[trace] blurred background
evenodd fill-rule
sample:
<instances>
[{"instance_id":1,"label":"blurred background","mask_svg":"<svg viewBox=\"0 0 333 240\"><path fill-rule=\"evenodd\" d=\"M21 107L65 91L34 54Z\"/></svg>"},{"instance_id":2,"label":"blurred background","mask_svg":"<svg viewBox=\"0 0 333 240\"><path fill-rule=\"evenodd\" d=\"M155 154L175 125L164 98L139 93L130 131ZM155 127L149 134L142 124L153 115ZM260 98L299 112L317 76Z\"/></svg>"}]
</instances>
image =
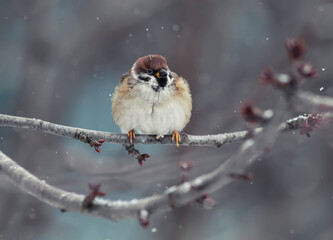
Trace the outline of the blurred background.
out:
<instances>
[{"instance_id":1,"label":"blurred background","mask_svg":"<svg viewBox=\"0 0 333 240\"><path fill-rule=\"evenodd\" d=\"M189 81L193 97L193 111L191 120L184 132L192 134L211 134L242 130L247 127L237 111L244 100L251 100L262 107L272 107L280 96L280 92L259 86L258 77L262 69L269 65L282 72L288 72L290 68L284 49L284 39L302 35L309 46L307 57L318 69L319 77L304 84L303 89L333 97L332 77L333 73L333 3L329 0L224 0L163 0L107 0L91 1L58 0L48 1L38 0L24 1L0 0L0 113L41 119L60 124L103 131L120 132L111 115L110 99L121 75L127 71L137 58L149 54L161 54L167 58L169 67ZM136 219L117 223L70 212L62 213L14 187L4 178L0 176L0 239L49 239L222 239L273 239L313 239L320 240L333 239L333 164L332 160L333 132L330 127L313 132L311 139L296 132L281 135L271 152L247 170L255 175L252 182L237 180L212 195L218 205L212 210L195 207L187 207L165 214L154 215L148 228L141 228ZM182 147L177 151L175 147L154 145L136 146L143 152L148 152L152 157L141 167L127 153L123 147L105 143L99 155L87 145L74 140L20 129L0 127L0 150L37 176L50 184L66 190L84 194L88 193L87 183L101 183L107 198L113 200L138 198L161 192L180 181L179 161L193 161L194 167L190 174L191 178L214 169L236 151L240 144L226 145L218 149L205 147Z\"/></svg>"}]
</instances>

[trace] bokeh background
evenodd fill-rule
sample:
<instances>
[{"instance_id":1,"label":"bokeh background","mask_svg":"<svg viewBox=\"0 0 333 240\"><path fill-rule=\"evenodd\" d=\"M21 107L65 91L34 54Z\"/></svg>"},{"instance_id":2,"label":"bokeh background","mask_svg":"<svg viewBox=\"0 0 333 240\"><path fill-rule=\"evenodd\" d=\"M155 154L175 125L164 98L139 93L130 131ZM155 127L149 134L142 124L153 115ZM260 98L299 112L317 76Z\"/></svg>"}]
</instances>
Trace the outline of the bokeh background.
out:
<instances>
[{"instance_id":1,"label":"bokeh background","mask_svg":"<svg viewBox=\"0 0 333 240\"><path fill-rule=\"evenodd\" d=\"M25 1L0 0L0 113L37 118L60 124L105 131L120 132L111 115L110 99L122 73L126 72L137 58L149 54L161 54L167 58L170 69L188 79L193 95L193 115L184 132L194 134L210 134L242 130L246 127L237 110L244 100L251 100L263 107L272 107L281 94L271 89L264 89L258 85L258 77L263 67L270 65L279 71L286 72L290 70L283 43L286 38L302 35L309 46L307 57L318 69L319 77L304 84L303 88L318 94L333 96L332 80L333 70L333 3L329 0L224 0L163 0L81 0L36 0ZM150 227L142 229L136 219L116 223L75 213L63 213L46 205L14 187L0 176L0 239L49 239L232 239L236 240L251 239L308 239L325 240L333 239L333 164L332 159L333 131L328 127L315 131L310 139L296 132L280 136L272 151L248 169L255 177L252 182L235 181L212 195L218 205L212 210L195 207L186 207L169 213L152 216ZM148 152L152 157L141 167L118 145L104 144L100 155L87 145L74 140L18 129L0 127L0 150L41 179L60 188L84 194L88 192L87 183L100 183L108 198L113 200L138 198L161 192L180 181L179 161L192 161L194 165L191 178L215 168L238 149L238 143L220 148L182 147L177 151L175 147L154 145L136 146L143 152Z\"/></svg>"}]
</instances>

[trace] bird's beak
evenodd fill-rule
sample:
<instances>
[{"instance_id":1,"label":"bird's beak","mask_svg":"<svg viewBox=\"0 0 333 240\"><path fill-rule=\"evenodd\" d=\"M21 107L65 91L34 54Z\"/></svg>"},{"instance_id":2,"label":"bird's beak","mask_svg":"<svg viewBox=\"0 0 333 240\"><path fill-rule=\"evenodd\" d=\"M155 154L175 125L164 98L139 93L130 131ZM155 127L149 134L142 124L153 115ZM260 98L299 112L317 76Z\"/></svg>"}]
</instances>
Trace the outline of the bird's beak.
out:
<instances>
[{"instance_id":1,"label":"bird's beak","mask_svg":"<svg viewBox=\"0 0 333 240\"><path fill-rule=\"evenodd\" d=\"M154 75L158 78L166 78L167 74L167 71L164 69L162 69Z\"/></svg>"}]
</instances>

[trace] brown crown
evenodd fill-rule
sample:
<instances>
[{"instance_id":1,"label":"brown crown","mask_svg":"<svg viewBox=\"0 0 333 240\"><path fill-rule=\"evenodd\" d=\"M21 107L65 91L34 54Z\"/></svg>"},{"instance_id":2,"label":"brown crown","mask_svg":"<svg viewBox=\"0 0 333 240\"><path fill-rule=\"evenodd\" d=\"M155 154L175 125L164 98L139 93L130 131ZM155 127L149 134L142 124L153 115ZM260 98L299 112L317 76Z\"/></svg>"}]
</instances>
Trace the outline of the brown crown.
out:
<instances>
[{"instance_id":1,"label":"brown crown","mask_svg":"<svg viewBox=\"0 0 333 240\"><path fill-rule=\"evenodd\" d=\"M135 69L136 74L140 74L138 73L148 70L146 69L150 69L154 71L159 70L163 68L166 69L168 68L166 60L163 56L159 55L148 55L138 59L135 64Z\"/></svg>"}]
</instances>

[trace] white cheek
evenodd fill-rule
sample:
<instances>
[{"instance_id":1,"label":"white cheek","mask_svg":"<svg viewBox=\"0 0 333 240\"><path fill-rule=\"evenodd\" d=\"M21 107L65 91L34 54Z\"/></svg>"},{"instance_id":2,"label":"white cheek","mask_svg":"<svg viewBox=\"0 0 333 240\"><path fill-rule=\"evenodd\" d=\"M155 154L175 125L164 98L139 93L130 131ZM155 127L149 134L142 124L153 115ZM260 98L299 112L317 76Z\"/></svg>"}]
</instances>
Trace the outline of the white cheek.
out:
<instances>
[{"instance_id":1,"label":"white cheek","mask_svg":"<svg viewBox=\"0 0 333 240\"><path fill-rule=\"evenodd\" d=\"M159 84L158 83L155 77L152 77L150 81L149 82L151 86L158 87Z\"/></svg>"},{"instance_id":2,"label":"white cheek","mask_svg":"<svg viewBox=\"0 0 333 240\"><path fill-rule=\"evenodd\" d=\"M144 76L149 78L150 80L146 82L148 84L152 86L157 86L158 84L158 83L155 77L152 76L147 74L144 74Z\"/></svg>"},{"instance_id":3,"label":"white cheek","mask_svg":"<svg viewBox=\"0 0 333 240\"><path fill-rule=\"evenodd\" d=\"M131 75L133 79L137 79L138 77L138 76L135 72L135 64L133 64L131 71Z\"/></svg>"},{"instance_id":4,"label":"white cheek","mask_svg":"<svg viewBox=\"0 0 333 240\"><path fill-rule=\"evenodd\" d=\"M147 74L145 73L140 73L140 77L141 76L145 78L149 78L149 80L147 81L141 80L137 80L139 81L143 84L141 85L152 86L158 86L158 83L155 77ZM139 75L138 77L135 73L136 78L134 79L139 79Z\"/></svg>"},{"instance_id":5,"label":"white cheek","mask_svg":"<svg viewBox=\"0 0 333 240\"><path fill-rule=\"evenodd\" d=\"M168 78L167 86L169 86L173 84L174 80L171 76L171 78L169 77L171 73L172 72L168 71L167 80Z\"/></svg>"}]
</instances>

